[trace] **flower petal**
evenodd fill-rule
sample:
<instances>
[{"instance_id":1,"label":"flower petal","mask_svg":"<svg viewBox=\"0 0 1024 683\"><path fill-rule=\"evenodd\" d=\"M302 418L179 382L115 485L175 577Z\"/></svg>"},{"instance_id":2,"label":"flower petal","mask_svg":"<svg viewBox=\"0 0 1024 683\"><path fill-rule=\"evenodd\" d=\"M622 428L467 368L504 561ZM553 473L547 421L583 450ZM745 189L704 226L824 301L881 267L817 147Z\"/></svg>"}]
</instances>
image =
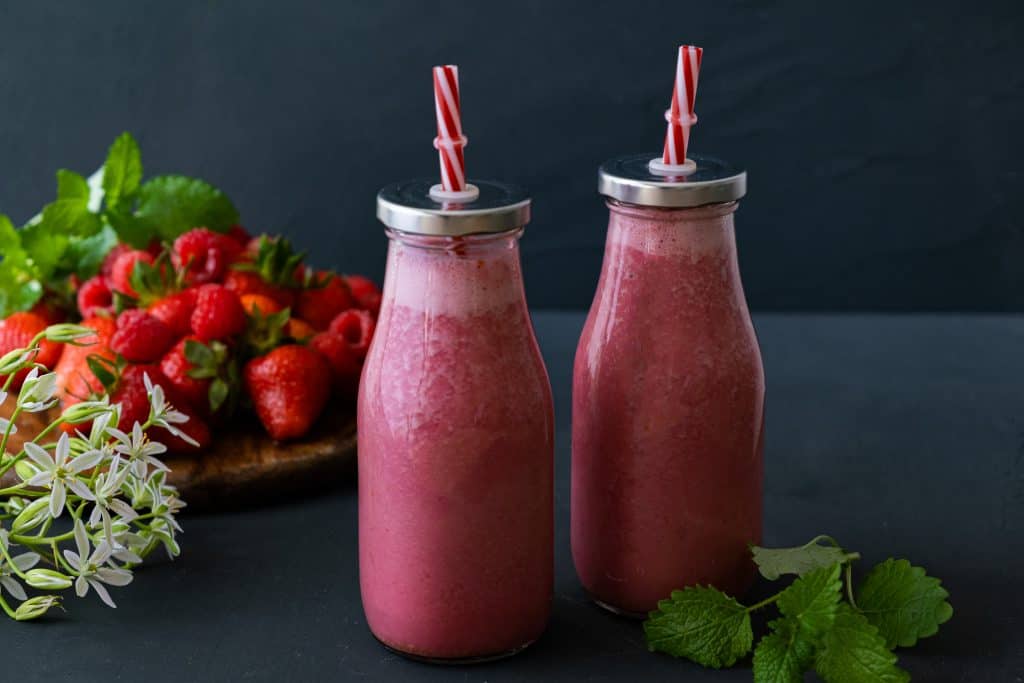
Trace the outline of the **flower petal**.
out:
<instances>
[{"instance_id":1,"label":"flower petal","mask_svg":"<svg viewBox=\"0 0 1024 683\"><path fill-rule=\"evenodd\" d=\"M50 496L49 511L52 518L56 518L60 516L64 508L66 500L66 490L63 481L59 479L54 479L53 484L52 491Z\"/></svg>"},{"instance_id":2,"label":"flower petal","mask_svg":"<svg viewBox=\"0 0 1024 683\"><path fill-rule=\"evenodd\" d=\"M41 468L48 471L54 471L56 467L53 459L48 452L38 445L32 442L26 442L23 447L27 456Z\"/></svg>"},{"instance_id":3,"label":"flower petal","mask_svg":"<svg viewBox=\"0 0 1024 683\"><path fill-rule=\"evenodd\" d=\"M99 580L110 585L120 587L126 586L132 582L133 578L132 572L122 569L117 569L106 567L102 567L97 570L96 575Z\"/></svg>"},{"instance_id":4,"label":"flower petal","mask_svg":"<svg viewBox=\"0 0 1024 683\"><path fill-rule=\"evenodd\" d=\"M34 567L41 560L41 556L38 554L33 552L29 552L18 555L12 558L12 564L20 571L24 572Z\"/></svg>"},{"instance_id":5,"label":"flower petal","mask_svg":"<svg viewBox=\"0 0 1024 683\"><path fill-rule=\"evenodd\" d=\"M89 556L90 542L84 525L80 520L76 519L74 525L74 537L78 553L77 555L82 563Z\"/></svg>"},{"instance_id":6,"label":"flower petal","mask_svg":"<svg viewBox=\"0 0 1024 683\"><path fill-rule=\"evenodd\" d=\"M67 486L77 495L84 500L94 501L95 497L93 493L85 483L81 479L75 478L71 478L66 481Z\"/></svg>"},{"instance_id":7,"label":"flower petal","mask_svg":"<svg viewBox=\"0 0 1024 683\"><path fill-rule=\"evenodd\" d=\"M90 579L88 583L95 591L99 596L103 602L111 608L116 609L116 605L109 594L106 588L98 581Z\"/></svg>"},{"instance_id":8,"label":"flower petal","mask_svg":"<svg viewBox=\"0 0 1024 683\"><path fill-rule=\"evenodd\" d=\"M98 465L103 459L105 454L102 450L96 449L92 449L76 457L67 465L66 470L77 473L87 469L91 469Z\"/></svg>"},{"instance_id":9,"label":"flower petal","mask_svg":"<svg viewBox=\"0 0 1024 683\"><path fill-rule=\"evenodd\" d=\"M27 596L23 588L19 582L12 577L4 576L0 578L0 585L5 589L16 599L20 601L26 600Z\"/></svg>"}]
</instances>

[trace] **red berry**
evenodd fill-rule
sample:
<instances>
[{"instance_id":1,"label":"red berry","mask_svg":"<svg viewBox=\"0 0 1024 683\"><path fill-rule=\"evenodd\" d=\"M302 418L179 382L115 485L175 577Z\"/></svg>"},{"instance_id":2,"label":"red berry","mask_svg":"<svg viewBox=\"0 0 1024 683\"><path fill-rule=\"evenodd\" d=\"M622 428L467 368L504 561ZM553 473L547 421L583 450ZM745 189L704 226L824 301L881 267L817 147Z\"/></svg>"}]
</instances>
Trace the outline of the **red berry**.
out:
<instances>
[{"instance_id":1,"label":"red berry","mask_svg":"<svg viewBox=\"0 0 1024 683\"><path fill-rule=\"evenodd\" d=\"M150 363L159 361L174 341L173 332L165 323L141 309L130 309L121 313L117 319L117 330L110 339L110 347L129 361L135 363Z\"/></svg>"},{"instance_id":2,"label":"red berry","mask_svg":"<svg viewBox=\"0 0 1024 683\"><path fill-rule=\"evenodd\" d=\"M29 311L44 319L48 325L58 324L66 321L68 316L66 312L51 301L46 301L40 300Z\"/></svg>"},{"instance_id":3,"label":"red berry","mask_svg":"<svg viewBox=\"0 0 1024 683\"><path fill-rule=\"evenodd\" d=\"M246 314L237 294L224 286L213 284L207 284L199 288L196 305L191 318L192 329L196 336L204 341L218 339L223 340L243 332L246 328Z\"/></svg>"},{"instance_id":4,"label":"red berry","mask_svg":"<svg viewBox=\"0 0 1024 683\"><path fill-rule=\"evenodd\" d=\"M28 347L36 335L46 329L47 323L41 316L30 312L17 312L4 319L0 320L0 356L16 349ZM61 356L63 345L42 339L39 345L39 350L33 361L50 369L56 366ZM16 388L20 387L29 371L29 367L18 372L12 381L12 385ZM6 380L6 376L0 376L0 387Z\"/></svg>"},{"instance_id":5,"label":"red berry","mask_svg":"<svg viewBox=\"0 0 1024 683\"><path fill-rule=\"evenodd\" d=\"M273 285L267 282L257 273L232 269L228 271L224 281L224 286L241 296L247 294L259 294L270 297L284 307L290 307L293 303L293 294L291 290Z\"/></svg>"},{"instance_id":6,"label":"red berry","mask_svg":"<svg viewBox=\"0 0 1024 683\"><path fill-rule=\"evenodd\" d=\"M375 317L379 311L381 300L381 293L378 287L369 279L363 276L357 275L347 275L345 278L357 306L362 309L370 311Z\"/></svg>"},{"instance_id":7,"label":"red berry","mask_svg":"<svg viewBox=\"0 0 1024 683\"><path fill-rule=\"evenodd\" d=\"M191 333L191 316L196 305L198 292L192 287L181 292L169 295L150 305L147 311L154 317L160 320L170 328L174 337L179 338Z\"/></svg>"},{"instance_id":8,"label":"red berry","mask_svg":"<svg viewBox=\"0 0 1024 683\"><path fill-rule=\"evenodd\" d=\"M346 283L341 277L328 273L318 273L315 279L315 284L309 288L301 290L298 294L295 310L298 317L306 321L318 330L325 330L339 313L348 309L353 305L353 298Z\"/></svg>"},{"instance_id":9,"label":"red berry","mask_svg":"<svg viewBox=\"0 0 1024 683\"><path fill-rule=\"evenodd\" d=\"M199 412L206 414L209 409L209 395L210 379L199 379L190 377L188 373L195 367L187 359L184 352L187 341L198 341L197 337L191 336L180 340L163 358L160 364L161 371L170 383L189 406L196 408Z\"/></svg>"},{"instance_id":10,"label":"red berry","mask_svg":"<svg viewBox=\"0 0 1024 683\"><path fill-rule=\"evenodd\" d=\"M105 257L101 267L100 273L105 279L110 277L114 264L120 255L134 250L130 245L123 243L118 243L109 251Z\"/></svg>"},{"instance_id":11,"label":"red berry","mask_svg":"<svg viewBox=\"0 0 1024 683\"><path fill-rule=\"evenodd\" d=\"M109 278L109 287L113 290L134 297L139 296L131 284L130 278L138 261L150 264L154 263L154 258L149 252L140 250L131 250L120 254L113 263Z\"/></svg>"},{"instance_id":12,"label":"red berry","mask_svg":"<svg viewBox=\"0 0 1024 683\"><path fill-rule=\"evenodd\" d=\"M357 389L362 366L362 362L349 344L342 336L328 332L322 332L315 335L309 342L309 346L322 355L327 361L331 369L332 378L337 391L348 398L354 398Z\"/></svg>"},{"instance_id":13,"label":"red berry","mask_svg":"<svg viewBox=\"0 0 1024 683\"><path fill-rule=\"evenodd\" d=\"M186 272L186 281L193 284L200 284L218 281L224 276L229 260L227 247L228 238L205 228L195 228L178 237L173 244L173 261L176 267Z\"/></svg>"},{"instance_id":14,"label":"red berry","mask_svg":"<svg viewBox=\"0 0 1024 683\"><path fill-rule=\"evenodd\" d=\"M79 312L83 319L91 318L100 313L110 312L113 302L112 294L102 276L96 276L83 283L77 293L77 304Z\"/></svg>"},{"instance_id":15,"label":"red berry","mask_svg":"<svg viewBox=\"0 0 1024 683\"><path fill-rule=\"evenodd\" d=\"M349 345L354 353L361 361L365 358L374 332L376 324L370 312L354 309L350 309L338 315L331 323L329 328L330 332L344 339Z\"/></svg>"},{"instance_id":16,"label":"red berry","mask_svg":"<svg viewBox=\"0 0 1024 683\"><path fill-rule=\"evenodd\" d=\"M255 316L258 310L260 315L267 316L280 311L284 308L280 303L268 296L261 294L246 294L239 297L243 307L250 316Z\"/></svg>"},{"instance_id":17,"label":"red berry","mask_svg":"<svg viewBox=\"0 0 1024 683\"><path fill-rule=\"evenodd\" d=\"M244 375L246 388L252 400L259 418L272 438L282 440L297 438L306 434L322 411L330 394L330 368L323 356L308 347L299 345L287 345L276 348L266 355L252 360L245 366Z\"/></svg>"},{"instance_id":18,"label":"red berry","mask_svg":"<svg viewBox=\"0 0 1024 683\"><path fill-rule=\"evenodd\" d=\"M77 340L77 345L67 343L54 370L57 375L57 387L65 406L86 399L92 394L103 392L103 386L88 367L87 360L89 356L94 355L114 361L115 354L109 347L109 342L116 329L115 321L108 317L98 316L86 319L80 324L97 331L96 335Z\"/></svg>"},{"instance_id":19,"label":"red berry","mask_svg":"<svg viewBox=\"0 0 1024 683\"><path fill-rule=\"evenodd\" d=\"M188 406L174 406L188 417L188 421L175 425L177 429L183 432L197 442L198 446L192 444L179 437L172 434L158 427L153 434L155 439L163 443L171 454L193 454L208 447L212 440L212 433L206 421Z\"/></svg>"}]
</instances>

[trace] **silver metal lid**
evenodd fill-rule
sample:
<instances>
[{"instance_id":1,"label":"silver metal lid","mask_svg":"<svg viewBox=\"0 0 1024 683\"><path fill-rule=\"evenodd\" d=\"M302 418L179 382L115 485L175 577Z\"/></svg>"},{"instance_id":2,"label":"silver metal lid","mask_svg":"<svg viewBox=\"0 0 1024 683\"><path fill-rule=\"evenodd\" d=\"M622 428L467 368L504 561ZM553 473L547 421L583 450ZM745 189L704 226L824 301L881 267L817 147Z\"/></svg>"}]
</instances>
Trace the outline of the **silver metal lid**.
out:
<instances>
[{"instance_id":1,"label":"silver metal lid","mask_svg":"<svg viewBox=\"0 0 1024 683\"><path fill-rule=\"evenodd\" d=\"M502 232L523 227L530 219L530 198L523 187L492 181L471 181L479 190L479 196L474 200L463 203L439 202L430 197L433 181L418 179L385 186L377 195L377 217L388 227L404 232L427 235L456 236L478 233Z\"/></svg>"},{"instance_id":2,"label":"silver metal lid","mask_svg":"<svg viewBox=\"0 0 1024 683\"><path fill-rule=\"evenodd\" d=\"M746 172L714 158L692 155L688 157L696 163L696 170L687 176L669 176L652 174L648 163L659 154L647 153L614 158L601 165L598 176L598 191L603 195L628 203L646 206L680 208L730 202L742 198L746 192Z\"/></svg>"}]
</instances>

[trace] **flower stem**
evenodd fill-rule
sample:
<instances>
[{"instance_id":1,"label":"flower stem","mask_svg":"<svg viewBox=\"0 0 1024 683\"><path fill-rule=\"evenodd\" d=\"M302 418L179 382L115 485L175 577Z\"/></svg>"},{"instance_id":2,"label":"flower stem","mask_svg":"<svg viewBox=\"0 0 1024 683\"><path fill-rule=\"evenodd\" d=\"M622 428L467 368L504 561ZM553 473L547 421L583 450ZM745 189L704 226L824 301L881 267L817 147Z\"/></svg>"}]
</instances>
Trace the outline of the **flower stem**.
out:
<instances>
[{"instance_id":1,"label":"flower stem","mask_svg":"<svg viewBox=\"0 0 1024 683\"><path fill-rule=\"evenodd\" d=\"M755 611L771 604L777 601L783 592L781 591L757 603L746 608L746 611L749 613Z\"/></svg>"}]
</instances>

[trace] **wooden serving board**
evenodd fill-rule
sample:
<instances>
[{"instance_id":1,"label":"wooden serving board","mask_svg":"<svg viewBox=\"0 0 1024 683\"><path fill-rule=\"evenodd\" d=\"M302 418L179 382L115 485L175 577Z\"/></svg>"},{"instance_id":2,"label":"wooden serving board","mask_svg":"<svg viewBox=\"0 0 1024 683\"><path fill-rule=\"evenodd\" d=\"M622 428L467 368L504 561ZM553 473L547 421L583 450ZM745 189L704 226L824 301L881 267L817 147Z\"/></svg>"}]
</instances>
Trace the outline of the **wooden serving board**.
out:
<instances>
[{"instance_id":1,"label":"wooden serving board","mask_svg":"<svg viewBox=\"0 0 1024 683\"><path fill-rule=\"evenodd\" d=\"M169 481L177 487L188 504L186 511L205 511L229 509L279 500L294 495L322 490L351 476L356 458L356 425L352 406L331 404L308 435L301 440L278 444L269 438L254 416L242 416L225 425L212 428L214 439L210 448L195 456L167 456L162 459L171 469ZM24 440L33 438L55 415L42 413L23 415L18 422L18 432L11 437L7 452L18 452ZM0 480L0 485L7 486L18 482L12 470ZM0 416L9 417L9 410L0 408Z\"/></svg>"}]
</instances>

